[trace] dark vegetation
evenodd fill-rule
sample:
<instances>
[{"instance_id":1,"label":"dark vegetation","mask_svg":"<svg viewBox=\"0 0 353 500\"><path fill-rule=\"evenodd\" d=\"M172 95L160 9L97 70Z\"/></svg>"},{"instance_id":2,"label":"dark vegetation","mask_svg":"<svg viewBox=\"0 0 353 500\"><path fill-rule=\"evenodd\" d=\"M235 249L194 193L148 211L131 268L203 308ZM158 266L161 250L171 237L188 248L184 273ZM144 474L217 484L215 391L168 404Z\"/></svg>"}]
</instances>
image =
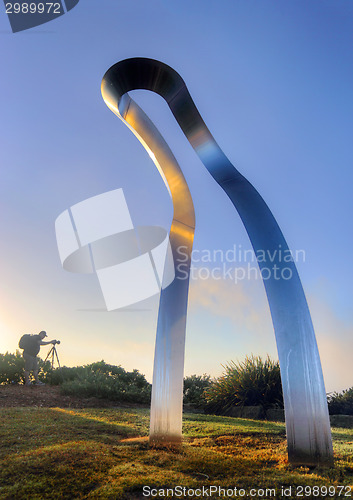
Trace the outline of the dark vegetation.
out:
<instances>
[{"instance_id":1,"label":"dark vegetation","mask_svg":"<svg viewBox=\"0 0 353 500\"><path fill-rule=\"evenodd\" d=\"M21 384L25 382L24 377L24 360L20 351L16 351L16 353L14 354L6 352L5 354L0 354L0 384ZM46 379L51 371L51 367L49 362L44 363L44 361L39 358L39 367L41 375L41 380Z\"/></svg>"},{"instance_id":2,"label":"dark vegetation","mask_svg":"<svg viewBox=\"0 0 353 500\"><path fill-rule=\"evenodd\" d=\"M120 366L116 366L108 364L103 361L93 363L88 365L76 367L64 367L52 370L49 362L44 363L41 359L39 363L40 369L39 379L44 382L53 385L59 385L63 394L75 396L94 397L132 403L149 404L151 393L151 386L142 374L137 370L128 372ZM0 354L0 384L16 384L24 382L23 374L24 366L24 361L21 354L17 350L16 354Z\"/></svg>"},{"instance_id":3,"label":"dark vegetation","mask_svg":"<svg viewBox=\"0 0 353 500\"><path fill-rule=\"evenodd\" d=\"M328 395L328 401L329 411L331 415L336 414L353 415L353 386L349 389L345 390L340 393L335 392Z\"/></svg>"},{"instance_id":4,"label":"dark vegetation","mask_svg":"<svg viewBox=\"0 0 353 500\"><path fill-rule=\"evenodd\" d=\"M91 396L126 402L134 403L149 404L151 395L151 386L142 374L137 370L130 372L125 371L122 367L108 364L103 361L99 361L86 366L71 368L64 367L60 370L55 370L49 378L50 383L57 385L60 384L64 394L90 397Z\"/></svg>"},{"instance_id":5,"label":"dark vegetation","mask_svg":"<svg viewBox=\"0 0 353 500\"><path fill-rule=\"evenodd\" d=\"M258 356L251 356L240 362L231 362L224 367L224 373L213 381L209 375L192 375L184 378L184 403L187 408L222 415L231 407L261 406L265 412L271 408L283 408L283 400L279 364L268 357L264 359ZM39 378L46 383L60 386L62 393L70 396L95 397L122 402L145 404L150 404L151 386L138 370L128 372L120 366L111 365L102 361L83 366L73 367L64 367L52 370L49 362L39 359L40 374ZM24 361L20 352L0 354L0 384L24 384L23 372L24 368ZM338 414L353 415L353 387L340 393L336 392L328 395L328 401L330 414Z\"/></svg>"},{"instance_id":6,"label":"dark vegetation","mask_svg":"<svg viewBox=\"0 0 353 500\"><path fill-rule=\"evenodd\" d=\"M201 376L196 375L192 375L184 378L184 396L183 400L184 404L189 405L196 409L204 409L207 403L205 394L205 390L209 388L212 382L209 375L205 374Z\"/></svg>"},{"instance_id":7,"label":"dark vegetation","mask_svg":"<svg viewBox=\"0 0 353 500\"><path fill-rule=\"evenodd\" d=\"M232 362L225 366L225 370L224 374L213 382L205 391L206 405L206 410L211 413L220 414L232 407L237 406L261 406L265 411L270 408L283 408L283 399L279 363L273 361L268 357L264 360L258 356L251 356L238 363Z\"/></svg>"}]
</instances>

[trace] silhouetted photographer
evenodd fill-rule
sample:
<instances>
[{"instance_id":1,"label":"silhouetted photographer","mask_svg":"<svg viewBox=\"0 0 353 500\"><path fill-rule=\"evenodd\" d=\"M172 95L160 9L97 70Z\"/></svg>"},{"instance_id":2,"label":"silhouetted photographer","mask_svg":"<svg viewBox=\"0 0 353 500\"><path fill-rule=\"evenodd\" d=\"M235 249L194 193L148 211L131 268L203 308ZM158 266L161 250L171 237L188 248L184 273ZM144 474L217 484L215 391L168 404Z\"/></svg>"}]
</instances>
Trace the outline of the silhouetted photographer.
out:
<instances>
[{"instance_id":1,"label":"silhouetted photographer","mask_svg":"<svg viewBox=\"0 0 353 500\"><path fill-rule=\"evenodd\" d=\"M38 380L38 360L37 356L39 352L42 345L46 345L53 344L53 348L56 344L60 344L60 341L56 340L48 341L46 342L42 340L47 336L46 331L41 331L39 334L35 335L26 334L22 336L19 342L19 346L23 351L23 357L25 361L25 367L24 371L25 379L25 385L31 385L29 377L32 370L35 380L35 385L46 385Z\"/></svg>"}]
</instances>

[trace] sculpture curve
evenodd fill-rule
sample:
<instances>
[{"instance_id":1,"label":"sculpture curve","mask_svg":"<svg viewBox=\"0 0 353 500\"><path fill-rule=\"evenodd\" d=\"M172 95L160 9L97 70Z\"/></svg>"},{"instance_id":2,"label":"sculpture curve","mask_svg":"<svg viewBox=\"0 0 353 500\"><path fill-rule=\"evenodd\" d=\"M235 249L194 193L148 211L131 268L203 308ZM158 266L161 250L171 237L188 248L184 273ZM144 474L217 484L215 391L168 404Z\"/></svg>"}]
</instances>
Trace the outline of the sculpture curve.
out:
<instances>
[{"instance_id":1,"label":"sculpture curve","mask_svg":"<svg viewBox=\"0 0 353 500\"><path fill-rule=\"evenodd\" d=\"M211 175L226 193L241 217L256 255L261 251L262 259L257 262L261 270L277 269L275 276L263 279L273 322L280 364L284 400L289 462L296 465L332 464L333 456L331 435L325 388L315 334L305 296L296 267L293 260L284 262L281 256L290 250L272 213L258 192L250 183L231 163L220 148L203 121L180 75L166 64L151 59L133 58L118 62L107 71L102 80L102 95L109 108L122 119L137 136L147 149L158 155L148 144L153 126L159 141L161 136L146 115L138 115L141 111L128 95L129 90L143 89L155 92L164 98L188 140ZM184 343L188 284L181 286L177 276L172 285L162 292L157 329L156 354L162 337L167 345L171 338L175 344ZM187 208L183 214L185 218L177 233L183 234L190 256L194 223L191 197L183 175L181 185L170 183L172 176L166 175L164 179L170 190L175 211L174 217L180 217L179 207L184 195ZM155 358L151 415L151 441L161 441L171 429L168 423L164 428L153 427L153 414L163 398L169 398L168 390L156 399L154 395L158 380ZM182 385L182 374L179 367L178 376L181 380L176 384L179 392ZM178 441L178 435L172 430L170 436ZM129 116L129 108L139 110L133 113ZM168 385L158 388L162 393ZM291 273L283 274L284 269L289 269ZM168 361L161 365L165 371ZM157 153L161 143L155 144Z\"/></svg>"}]
</instances>

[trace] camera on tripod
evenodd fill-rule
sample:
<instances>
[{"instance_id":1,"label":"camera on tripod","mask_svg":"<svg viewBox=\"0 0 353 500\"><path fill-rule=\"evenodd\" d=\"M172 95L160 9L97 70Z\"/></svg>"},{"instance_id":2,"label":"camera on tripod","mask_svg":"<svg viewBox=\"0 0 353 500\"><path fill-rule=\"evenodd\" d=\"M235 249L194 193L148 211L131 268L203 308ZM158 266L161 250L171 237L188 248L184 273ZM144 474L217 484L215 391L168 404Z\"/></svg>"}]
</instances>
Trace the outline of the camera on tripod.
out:
<instances>
[{"instance_id":1,"label":"camera on tripod","mask_svg":"<svg viewBox=\"0 0 353 500\"><path fill-rule=\"evenodd\" d=\"M50 343L52 343L52 346L47 355L45 359L44 364L48 359L51 364L51 368L53 369L55 360L56 360L58 367L61 368L59 360L58 355L56 348L56 344L60 344L60 341L58 340L54 340Z\"/></svg>"}]
</instances>

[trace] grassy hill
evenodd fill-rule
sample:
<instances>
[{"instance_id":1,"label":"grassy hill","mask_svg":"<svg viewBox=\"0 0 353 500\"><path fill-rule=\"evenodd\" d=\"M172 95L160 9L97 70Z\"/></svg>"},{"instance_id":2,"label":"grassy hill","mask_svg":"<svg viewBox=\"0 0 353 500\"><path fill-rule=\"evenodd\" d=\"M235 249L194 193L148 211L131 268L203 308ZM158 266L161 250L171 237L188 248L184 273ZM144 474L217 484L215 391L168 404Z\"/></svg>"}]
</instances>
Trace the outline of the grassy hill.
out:
<instances>
[{"instance_id":1,"label":"grassy hill","mask_svg":"<svg viewBox=\"0 0 353 500\"><path fill-rule=\"evenodd\" d=\"M149 449L147 438L150 412L146 409L94 409L38 408L2 408L0 412L0 499L9 499L126 499L159 498L199 498L203 486L209 495L203 498L227 498L222 491L209 490L210 486L233 490L233 499L252 494L252 498L346 498L352 495L348 486L353 486L353 429L333 429L335 455L336 459L334 468L293 468L287 464L284 424L231 418L188 414L184 416L184 444L179 451ZM159 489L181 487L173 492ZM238 488L236 497L233 488Z\"/></svg>"}]
</instances>

